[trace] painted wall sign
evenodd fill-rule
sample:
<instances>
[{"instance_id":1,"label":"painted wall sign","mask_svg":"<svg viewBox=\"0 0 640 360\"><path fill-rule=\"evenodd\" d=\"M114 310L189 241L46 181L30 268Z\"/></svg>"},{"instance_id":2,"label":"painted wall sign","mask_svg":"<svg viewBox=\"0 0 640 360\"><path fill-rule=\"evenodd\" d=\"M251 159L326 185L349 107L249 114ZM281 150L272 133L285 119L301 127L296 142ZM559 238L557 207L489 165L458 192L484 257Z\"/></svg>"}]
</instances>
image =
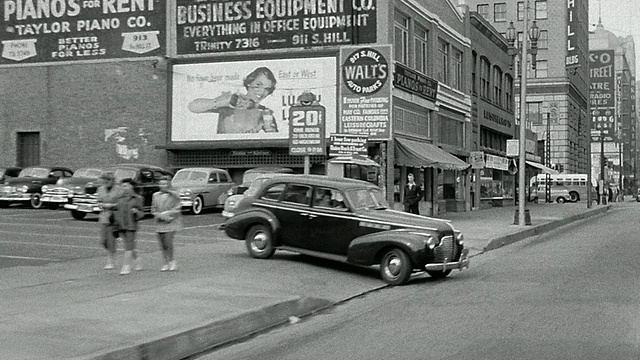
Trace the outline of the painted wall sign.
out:
<instances>
[{"instance_id":1,"label":"painted wall sign","mask_svg":"<svg viewBox=\"0 0 640 360\"><path fill-rule=\"evenodd\" d=\"M256 0L234 1L206 0L177 0L177 31L176 38L178 55L228 52L248 50L316 47L368 43L376 43L376 12L377 0Z\"/></svg>"},{"instance_id":2,"label":"painted wall sign","mask_svg":"<svg viewBox=\"0 0 640 360\"><path fill-rule=\"evenodd\" d=\"M2 44L2 52L0 56L0 65L78 61L161 56L165 55L166 11L166 0L4 0L0 12L0 17L3 22L0 28L0 40Z\"/></svg>"},{"instance_id":3,"label":"painted wall sign","mask_svg":"<svg viewBox=\"0 0 640 360\"><path fill-rule=\"evenodd\" d=\"M437 97L438 85L437 81L424 75L422 75L415 71L396 63L395 68L393 85L401 89L421 97L430 101L435 102Z\"/></svg>"},{"instance_id":4,"label":"painted wall sign","mask_svg":"<svg viewBox=\"0 0 640 360\"><path fill-rule=\"evenodd\" d=\"M373 47L341 47L340 52L340 84L338 129L340 133L345 133L365 135L371 140L386 140L391 138L391 123L390 119L391 103L391 81L389 81L389 64L387 59L391 59L391 45L381 45Z\"/></svg>"},{"instance_id":5,"label":"painted wall sign","mask_svg":"<svg viewBox=\"0 0 640 360\"><path fill-rule=\"evenodd\" d=\"M324 155L326 152L325 122L326 119L324 106L318 105L295 105L290 107L289 124L289 155Z\"/></svg>"},{"instance_id":6,"label":"painted wall sign","mask_svg":"<svg viewBox=\"0 0 640 360\"><path fill-rule=\"evenodd\" d=\"M177 64L172 66L171 97L171 134L170 138L172 142L194 141L243 140L289 140L290 107L297 104L298 96L307 91L314 93L319 101L326 109L326 129L325 138L336 131L336 120L337 66L335 57L313 57L309 58L287 58L283 59Z\"/></svg>"},{"instance_id":7,"label":"painted wall sign","mask_svg":"<svg viewBox=\"0 0 640 360\"><path fill-rule=\"evenodd\" d=\"M602 134L605 142L613 142L615 138L616 123L615 118L616 112L615 89L616 84L615 71L615 54L614 50L594 50L589 53L590 89L590 103L592 123L591 130L591 137L592 141L597 142L601 141L600 137Z\"/></svg>"}]
</instances>

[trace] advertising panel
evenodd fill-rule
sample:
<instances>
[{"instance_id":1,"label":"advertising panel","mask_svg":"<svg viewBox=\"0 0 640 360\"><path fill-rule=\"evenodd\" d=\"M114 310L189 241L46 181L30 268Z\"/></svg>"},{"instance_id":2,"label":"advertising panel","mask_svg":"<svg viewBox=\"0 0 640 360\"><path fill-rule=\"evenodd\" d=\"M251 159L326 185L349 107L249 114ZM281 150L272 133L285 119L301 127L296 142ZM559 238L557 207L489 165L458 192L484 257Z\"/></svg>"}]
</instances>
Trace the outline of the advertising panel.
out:
<instances>
[{"instance_id":1,"label":"advertising panel","mask_svg":"<svg viewBox=\"0 0 640 360\"><path fill-rule=\"evenodd\" d=\"M616 103L615 98L615 55L614 50L592 50L589 55L590 65L590 103L592 123L591 130L591 138L593 142L601 142L600 135L604 137L601 141L608 142L614 142L616 129L615 114Z\"/></svg>"},{"instance_id":2,"label":"advertising panel","mask_svg":"<svg viewBox=\"0 0 640 360\"><path fill-rule=\"evenodd\" d=\"M393 85L399 88L421 97L427 100L434 102L436 101L438 88L438 84L437 80L432 79L402 65L396 63L395 68Z\"/></svg>"},{"instance_id":3,"label":"advertising panel","mask_svg":"<svg viewBox=\"0 0 640 360\"><path fill-rule=\"evenodd\" d=\"M368 156L367 137L365 136L350 134L331 134L329 146L329 156L354 155L359 155Z\"/></svg>"},{"instance_id":4,"label":"advertising panel","mask_svg":"<svg viewBox=\"0 0 640 360\"><path fill-rule=\"evenodd\" d=\"M377 0L256 0L234 1L206 0L177 0L176 39L177 55L216 53L249 50L293 48L303 48L321 46L332 46L376 42L376 10Z\"/></svg>"},{"instance_id":5,"label":"advertising panel","mask_svg":"<svg viewBox=\"0 0 640 360\"><path fill-rule=\"evenodd\" d=\"M575 1L567 1L567 11L566 15L567 27L567 51L565 59L565 65L568 69L580 67L579 53L577 46L578 38L582 35L581 32L580 23L584 20L580 17L584 16L577 9Z\"/></svg>"},{"instance_id":6,"label":"advertising panel","mask_svg":"<svg viewBox=\"0 0 640 360\"><path fill-rule=\"evenodd\" d=\"M307 156L314 155L324 155L326 151L325 120L325 108L320 105L295 105L290 107L289 124L289 132L290 136L289 143L289 155L303 155Z\"/></svg>"},{"instance_id":7,"label":"advertising panel","mask_svg":"<svg viewBox=\"0 0 640 360\"><path fill-rule=\"evenodd\" d=\"M165 56L166 22L166 0L65 0L4 0L0 15L3 22L0 28L0 39L2 46L0 65L28 64L33 63L49 63L157 56Z\"/></svg>"},{"instance_id":8,"label":"advertising panel","mask_svg":"<svg viewBox=\"0 0 640 360\"><path fill-rule=\"evenodd\" d=\"M337 85L336 81L337 67L335 57L319 57L315 58L299 58L182 64L173 65L172 69L171 142L194 141L245 140L289 140L290 107L297 104L298 97L307 91L315 95L314 105L325 106L326 122L325 138L336 131L336 99Z\"/></svg>"},{"instance_id":9,"label":"advertising panel","mask_svg":"<svg viewBox=\"0 0 640 360\"><path fill-rule=\"evenodd\" d=\"M369 140L389 140L392 134L390 117L391 105L391 85L389 61L391 57L391 45L380 45L369 47L341 47L340 52L340 74L339 115L339 132L352 134L367 135Z\"/></svg>"}]
</instances>

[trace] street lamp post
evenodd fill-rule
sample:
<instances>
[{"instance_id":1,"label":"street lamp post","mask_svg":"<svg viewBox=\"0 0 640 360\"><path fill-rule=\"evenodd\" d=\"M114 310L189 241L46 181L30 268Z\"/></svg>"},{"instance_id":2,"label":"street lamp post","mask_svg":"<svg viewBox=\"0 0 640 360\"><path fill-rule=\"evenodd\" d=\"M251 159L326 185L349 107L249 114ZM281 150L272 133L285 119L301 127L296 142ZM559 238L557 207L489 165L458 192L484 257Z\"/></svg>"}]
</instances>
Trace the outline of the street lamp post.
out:
<instances>
[{"instance_id":1,"label":"street lamp post","mask_svg":"<svg viewBox=\"0 0 640 360\"><path fill-rule=\"evenodd\" d=\"M530 217L527 212L526 205L525 190L527 186L525 173L526 159L526 116L527 72L528 54L532 54L532 69L536 69L537 42L541 33L534 20L532 24L530 29L528 21L529 3L526 0L524 8L524 17L523 22L524 26L523 35L524 33L521 49L515 49L514 44L517 38L517 33L512 21L507 29L505 36L509 44L510 53L514 58L520 51L520 64L521 68L520 77L520 117L519 140L519 147L518 182L519 190L517 215L518 221L518 225L522 226L527 225L531 225ZM531 47L529 50L529 40L531 40Z\"/></svg>"}]
</instances>

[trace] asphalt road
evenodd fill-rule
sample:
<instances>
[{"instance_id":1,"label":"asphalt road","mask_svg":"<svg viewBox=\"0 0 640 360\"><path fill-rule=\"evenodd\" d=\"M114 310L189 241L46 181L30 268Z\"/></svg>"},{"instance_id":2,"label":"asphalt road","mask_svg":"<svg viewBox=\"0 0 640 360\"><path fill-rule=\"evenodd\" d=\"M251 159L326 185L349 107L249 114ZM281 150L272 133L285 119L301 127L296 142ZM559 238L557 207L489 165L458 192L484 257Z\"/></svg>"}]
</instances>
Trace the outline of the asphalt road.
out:
<instances>
[{"instance_id":1,"label":"asphalt road","mask_svg":"<svg viewBox=\"0 0 640 360\"><path fill-rule=\"evenodd\" d=\"M424 280L414 281L407 286L387 288L347 302L327 312L285 326L245 341L199 356L200 360L267 359L423 359L438 360L461 359L522 360L559 359L566 360L639 359L640 354L640 262L637 255L640 251L640 208L634 202L616 205L608 214L582 222L475 257L472 269L441 281Z\"/></svg>"},{"instance_id":2,"label":"asphalt road","mask_svg":"<svg viewBox=\"0 0 640 360\"><path fill-rule=\"evenodd\" d=\"M53 262L61 262L83 258L99 257L105 254L99 243L99 225L97 221L97 216L89 216L84 220L76 220L72 218L68 210L32 209L20 206L11 206L10 208L0 209L0 268L19 266L35 266ZM218 210L211 210L197 216L185 214L183 218L184 230L180 232L176 238L176 246L209 242L216 238L225 237L223 233L215 229L216 225L225 221ZM139 251L143 253L157 251L158 245L151 216L147 217L140 222L140 229L137 235ZM119 243L119 250L124 247Z\"/></svg>"}]
</instances>

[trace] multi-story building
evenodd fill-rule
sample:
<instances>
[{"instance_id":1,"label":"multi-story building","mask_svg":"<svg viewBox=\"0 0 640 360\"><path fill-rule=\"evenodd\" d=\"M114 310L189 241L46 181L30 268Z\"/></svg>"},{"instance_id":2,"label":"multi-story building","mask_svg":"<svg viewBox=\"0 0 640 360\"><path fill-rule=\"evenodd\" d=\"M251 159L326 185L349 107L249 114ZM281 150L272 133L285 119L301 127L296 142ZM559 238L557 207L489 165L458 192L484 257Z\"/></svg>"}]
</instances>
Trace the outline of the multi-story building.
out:
<instances>
[{"instance_id":1,"label":"multi-story building","mask_svg":"<svg viewBox=\"0 0 640 360\"><path fill-rule=\"evenodd\" d=\"M589 169L589 119L588 12L588 2L568 0L555 1L541 0L512 1L498 0L466 0L467 4L504 35L512 22L517 32L517 47L522 43L524 24L524 10L528 9L528 19L535 21L540 33L535 69L529 65L527 85L527 113L526 126L536 133L539 141L544 141L550 131L550 163L559 170L570 173L586 173ZM519 109L519 81L516 75L515 106ZM519 117L518 109L515 117Z\"/></svg>"},{"instance_id":2,"label":"multi-story building","mask_svg":"<svg viewBox=\"0 0 640 360\"><path fill-rule=\"evenodd\" d=\"M236 7L229 2L190 0L149 0L129 6L104 3L100 8L84 7L49 19L7 14L0 38L4 45L0 63L0 162L7 165L64 164L75 168L91 164L106 165L118 162L145 162L176 168L191 166L215 166L229 169L235 179L250 167L275 165L291 167L300 172L323 173L328 159L326 141L334 133L367 136L363 152L380 164L380 172L347 171L348 175L377 181L387 192L389 199L400 203L407 171L415 172L424 190L423 213L432 214L470 209L468 160L471 134L470 68L471 61L468 14L452 0L280 1L246 1ZM57 31L34 33L32 26L42 24ZM45 8L34 11L33 17L47 13Z\"/></svg>"},{"instance_id":3,"label":"multi-story building","mask_svg":"<svg viewBox=\"0 0 640 360\"><path fill-rule=\"evenodd\" d=\"M602 125L602 110L603 100L598 96L600 89L592 85L592 112L598 112L593 126L594 130L591 147L592 157L592 173L599 178L601 173L605 173L605 180L610 186L620 188L627 194L634 194L637 187L636 180L636 171L638 160L637 117L636 113L635 74L636 65L635 56L635 44L632 36L619 37L606 29L600 20L594 31L590 32L589 39L592 62L603 63L598 55L605 54L612 54L611 63L613 71L608 75L612 84L610 102L605 104L610 111L608 124L612 125L604 129L602 138L598 131ZM597 73L593 73L593 82L597 83Z\"/></svg>"},{"instance_id":4,"label":"multi-story building","mask_svg":"<svg viewBox=\"0 0 640 360\"><path fill-rule=\"evenodd\" d=\"M472 163L474 170L472 178L472 207L502 206L506 204L513 204L515 192L515 177L509 170L512 160L507 157L507 140L516 138L517 127L515 123L514 81L513 64L506 40L490 23L476 12L470 11L472 61L471 80L472 98L472 137L471 152L481 157L483 166Z\"/></svg>"}]
</instances>

